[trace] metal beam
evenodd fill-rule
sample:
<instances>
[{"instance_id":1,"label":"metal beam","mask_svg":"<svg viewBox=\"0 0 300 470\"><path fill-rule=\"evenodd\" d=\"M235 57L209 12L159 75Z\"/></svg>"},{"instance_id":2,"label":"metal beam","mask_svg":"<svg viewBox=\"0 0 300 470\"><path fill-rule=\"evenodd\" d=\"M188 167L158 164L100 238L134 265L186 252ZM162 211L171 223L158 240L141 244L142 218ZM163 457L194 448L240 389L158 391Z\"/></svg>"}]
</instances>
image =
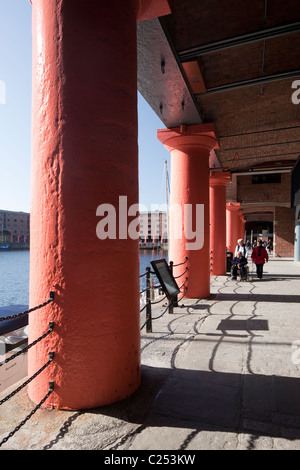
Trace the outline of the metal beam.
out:
<instances>
[{"instance_id":1,"label":"metal beam","mask_svg":"<svg viewBox=\"0 0 300 470\"><path fill-rule=\"evenodd\" d=\"M195 60L198 56L215 52L256 42L286 35L294 34L300 32L300 22L298 21L287 24L268 28L221 40L180 51L177 52L181 62L192 60Z\"/></svg>"},{"instance_id":2,"label":"metal beam","mask_svg":"<svg viewBox=\"0 0 300 470\"><path fill-rule=\"evenodd\" d=\"M206 92L201 94L195 95L200 97L205 96L209 94L226 92L246 87L272 82L300 77L300 69L292 71L263 76L241 81L230 83L225 84L214 87L208 88Z\"/></svg>"},{"instance_id":3,"label":"metal beam","mask_svg":"<svg viewBox=\"0 0 300 470\"><path fill-rule=\"evenodd\" d=\"M202 121L195 98L188 87L178 63L169 44L158 18L137 23L138 74L138 90L167 128L177 127L183 124L189 125L200 124Z\"/></svg>"},{"instance_id":4,"label":"metal beam","mask_svg":"<svg viewBox=\"0 0 300 470\"><path fill-rule=\"evenodd\" d=\"M263 171L265 170L257 171L259 170L253 171L250 170L241 172L233 170L228 170L232 173L230 174L236 174L237 176L241 176L248 175L246 176L270 174L287 173L291 173L292 168L288 169L290 170L269 170Z\"/></svg>"}]
</instances>

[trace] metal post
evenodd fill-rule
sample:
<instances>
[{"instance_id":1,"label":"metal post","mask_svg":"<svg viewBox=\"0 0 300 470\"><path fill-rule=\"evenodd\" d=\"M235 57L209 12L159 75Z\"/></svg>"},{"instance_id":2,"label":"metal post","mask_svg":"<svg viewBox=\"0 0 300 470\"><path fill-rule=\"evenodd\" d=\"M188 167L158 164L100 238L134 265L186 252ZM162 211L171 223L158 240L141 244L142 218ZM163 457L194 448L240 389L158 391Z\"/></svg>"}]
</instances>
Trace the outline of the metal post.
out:
<instances>
[{"instance_id":1,"label":"metal post","mask_svg":"<svg viewBox=\"0 0 300 470\"><path fill-rule=\"evenodd\" d=\"M173 310L174 306L178 305L177 304L177 295L175 300L174 298L174 302L172 301L169 306L168 312L169 314L173 314L174 313ZM170 261L169 265L169 269L172 275L173 275L173 261Z\"/></svg>"},{"instance_id":2,"label":"metal post","mask_svg":"<svg viewBox=\"0 0 300 470\"><path fill-rule=\"evenodd\" d=\"M294 260L295 262L299 262L300 260L300 220L296 220L295 223L295 232L294 251Z\"/></svg>"},{"instance_id":3,"label":"metal post","mask_svg":"<svg viewBox=\"0 0 300 470\"><path fill-rule=\"evenodd\" d=\"M151 286L150 271L150 267L147 267L146 270L147 274L146 275L146 300L147 304L146 311L146 333L152 333L152 320L151 301Z\"/></svg>"}]
</instances>

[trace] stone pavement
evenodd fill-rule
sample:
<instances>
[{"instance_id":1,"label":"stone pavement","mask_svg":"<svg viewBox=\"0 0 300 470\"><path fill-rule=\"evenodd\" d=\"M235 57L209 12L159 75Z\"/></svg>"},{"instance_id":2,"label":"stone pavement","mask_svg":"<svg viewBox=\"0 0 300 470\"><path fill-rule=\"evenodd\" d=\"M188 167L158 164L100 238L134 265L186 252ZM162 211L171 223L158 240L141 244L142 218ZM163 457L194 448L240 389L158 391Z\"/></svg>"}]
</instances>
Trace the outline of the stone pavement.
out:
<instances>
[{"instance_id":1,"label":"stone pavement","mask_svg":"<svg viewBox=\"0 0 300 470\"><path fill-rule=\"evenodd\" d=\"M46 449L150 450L248 450L253 449L300 450L300 363L300 320L300 264L288 259L271 259L266 266L263 279L259 280L254 276L247 282L231 281L228 276L211 277L211 298L197 300L183 299L172 315L167 313L153 322L153 333L142 332L142 386L133 396L119 403L97 409L75 412L41 409L0 449ZM34 408L24 389L0 407L0 441ZM163 309L159 304L153 311L153 317L159 316Z\"/></svg>"}]
</instances>

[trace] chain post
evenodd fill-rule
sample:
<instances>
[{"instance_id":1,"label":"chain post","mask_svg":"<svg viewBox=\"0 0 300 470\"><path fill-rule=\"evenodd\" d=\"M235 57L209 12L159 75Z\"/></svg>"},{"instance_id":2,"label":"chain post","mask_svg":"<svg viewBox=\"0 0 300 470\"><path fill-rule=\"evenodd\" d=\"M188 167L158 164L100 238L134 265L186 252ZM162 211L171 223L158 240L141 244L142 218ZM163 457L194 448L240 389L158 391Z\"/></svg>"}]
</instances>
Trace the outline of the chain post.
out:
<instances>
[{"instance_id":1,"label":"chain post","mask_svg":"<svg viewBox=\"0 0 300 470\"><path fill-rule=\"evenodd\" d=\"M150 271L150 267L146 267L146 300L147 304L146 311L146 332L148 333L152 333L152 318L151 299L151 286Z\"/></svg>"},{"instance_id":2,"label":"chain post","mask_svg":"<svg viewBox=\"0 0 300 470\"><path fill-rule=\"evenodd\" d=\"M169 314L173 314L174 313L173 308L174 310L174 305L178 304L177 303L177 295L176 297L176 303L175 301L175 297L174 299L174 303L172 300L169 304L168 311ZM172 276L173 274L173 263L174 265L173 261L170 261L169 265L169 269Z\"/></svg>"}]
</instances>

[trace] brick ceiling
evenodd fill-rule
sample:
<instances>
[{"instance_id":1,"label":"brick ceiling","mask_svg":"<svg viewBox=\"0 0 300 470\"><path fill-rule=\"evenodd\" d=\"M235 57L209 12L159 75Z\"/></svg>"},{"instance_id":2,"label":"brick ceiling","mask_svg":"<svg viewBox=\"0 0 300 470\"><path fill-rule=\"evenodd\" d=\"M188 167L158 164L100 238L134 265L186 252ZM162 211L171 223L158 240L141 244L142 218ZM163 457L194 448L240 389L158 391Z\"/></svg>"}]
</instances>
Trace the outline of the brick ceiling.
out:
<instances>
[{"instance_id":1,"label":"brick ceiling","mask_svg":"<svg viewBox=\"0 0 300 470\"><path fill-rule=\"evenodd\" d=\"M172 14L140 26L139 35L139 89L165 125L170 128L183 123L196 124L203 122L214 122L217 128L220 142L220 149L216 151L221 166L232 169L247 168L268 162L295 161L300 154L300 105L293 104L291 97L293 92L292 83L300 78L300 0L169 0ZM185 75L184 65L190 62L199 64L205 87L200 93L194 90L191 76ZM176 65L167 56L166 50L162 51L162 40L158 39L159 34L151 37L147 47L146 35L150 37L152 27L161 28ZM192 105L196 108L197 116L184 113L184 106L189 100L182 97L186 91L180 91L186 85ZM143 65L147 54L151 54L151 62L147 61L147 68ZM158 61L163 70L159 77ZM171 97L172 88L177 92ZM152 81L148 79L152 72ZM175 70L177 65L180 74Z\"/></svg>"}]
</instances>

